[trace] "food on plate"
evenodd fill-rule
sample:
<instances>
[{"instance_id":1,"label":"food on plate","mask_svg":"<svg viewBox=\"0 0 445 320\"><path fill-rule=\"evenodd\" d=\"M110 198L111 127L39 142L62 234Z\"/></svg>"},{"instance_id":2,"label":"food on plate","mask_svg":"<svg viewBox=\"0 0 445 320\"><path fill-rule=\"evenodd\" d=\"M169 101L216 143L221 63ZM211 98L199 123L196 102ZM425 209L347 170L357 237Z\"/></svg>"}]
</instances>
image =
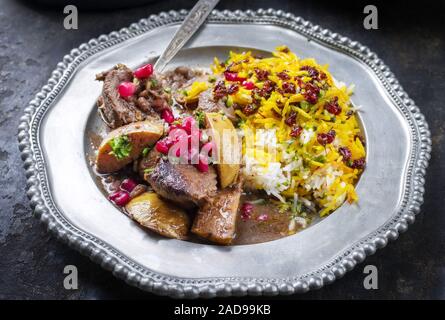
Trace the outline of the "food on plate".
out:
<instances>
[{"instance_id":1,"label":"food on plate","mask_svg":"<svg viewBox=\"0 0 445 320\"><path fill-rule=\"evenodd\" d=\"M190 218L183 210L169 202L164 200L157 194L153 192L145 192L131 200L125 207L126 210L130 216L132 218L143 226L166 237L186 240L190 224Z\"/></svg>"},{"instance_id":2,"label":"food on plate","mask_svg":"<svg viewBox=\"0 0 445 320\"><path fill-rule=\"evenodd\" d=\"M181 67L162 73L155 73L149 63L133 71L122 63L96 77L104 83L102 93L98 100L98 110L106 125L112 130L99 147L96 162L97 172L108 175L102 176L110 200L143 226L166 237L202 242L207 241L223 245L247 244L268 241L293 234L334 211L345 202L353 203L358 201L355 185L366 164L365 140L356 115L358 109L349 101L354 89L333 79L326 65L319 65L313 58L299 59L288 47L280 46L269 57L261 57L252 52L231 52L223 63L216 57L209 70Z\"/></svg>"},{"instance_id":3,"label":"food on plate","mask_svg":"<svg viewBox=\"0 0 445 320\"><path fill-rule=\"evenodd\" d=\"M238 176L240 168L240 147L237 134L232 122L226 115L219 113L205 113L205 119L206 127L210 129L210 134L213 139L215 151L216 153L218 149L218 154L216 154L217 160L215 166L218 172L219 183L222 189L232 184Z\"/></svg>"},{"instance_id":4,"label":"food on plate","mask_svg":"<svg viewBox=\"0 0 445 320\"><path fill-rule=\"evenodd\" d=\"M132 123L122 126L110 132L103 140L98 149L96 163L97 171L101 173L110 173L115 172L121 169L126 165L139 158L144 149L153 145L163 134L163 126L162 122L154 120L146 120Z\"/></svg>"},{"instance_id":5,"label":"food on plate","mask_svg":"<svg viewBox=\"0 0 445 320\"><path fill-rule=\"evenodd\" d=\"M225 245L229 245L234 240L236 233L237 216L242 189L240 180L237 183L218 191L214 197L203 205L198 211L193 223L192 230L193 233L217 243Z\"/></svg>"},{"instance_id":6,"label":"food on plate","mask_svg":"<svg viewBox=\"0 0 445 320\"><path fill-rule=\"evenodd\" d=\"M152 150L149 155L152 161L146 163L147 167L144 170L144 178L154 190L156 192L163 197L185 208L192 208L205 202L214 195L217 189L217 179L215 169L210 166L207 172L203 172L194 166L187 164L177 164L167 160L162 157L161 153L156 150Z\"/></svg>"}]
</instances>

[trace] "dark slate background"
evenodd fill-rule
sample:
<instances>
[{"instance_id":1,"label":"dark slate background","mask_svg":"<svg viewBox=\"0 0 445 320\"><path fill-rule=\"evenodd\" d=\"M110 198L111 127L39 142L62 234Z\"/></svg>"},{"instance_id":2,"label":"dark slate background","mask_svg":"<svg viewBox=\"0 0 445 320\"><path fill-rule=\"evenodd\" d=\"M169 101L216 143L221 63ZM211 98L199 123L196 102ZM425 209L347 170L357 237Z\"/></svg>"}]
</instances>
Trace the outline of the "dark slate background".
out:
<instances>
[{"instance_id":1,"label":"dark slate background","mask_svg":"<svg viewBox=\"0 0 445 320\"><path fill-rule=\"evenodd\" d=\"M78 31L64 31L62 8L43 8L29 2L6 0L0 2L0 260L0 299L71 299L160 298L127 285L83 256L55 240L33 216L25 194L25 178L16 140L17 128L22 110L46 81L59 60L72 48L98 35L122 28L148 15L171 9L191 8L192 1L153 1L146 5L129 9L92 11L80 11ZM426 186L425 202L415 224L396 241L376 253L342 279L320 290L284 299L333 299L337 298L358 299L406 299L445 298L445 218L443 214L444 182L444 169L445 57L445 7L443 2L425 0L421 2L394 1L390 4L369 1L379 7L379 30L367 31L362 27L364 0L350 4L340 4L336 1L237 1L221 0L218 9L251 9L272 7L291 12L367 45L388 64L410 96L415 100L428 120L432 132L433 150ZM63 267L69 264L77 265L79 272L79 290L69 292L63 288ZM364 264L375 264L379 270L379 289L368 291L362 287Z\"/></svg>"}]
</instances>

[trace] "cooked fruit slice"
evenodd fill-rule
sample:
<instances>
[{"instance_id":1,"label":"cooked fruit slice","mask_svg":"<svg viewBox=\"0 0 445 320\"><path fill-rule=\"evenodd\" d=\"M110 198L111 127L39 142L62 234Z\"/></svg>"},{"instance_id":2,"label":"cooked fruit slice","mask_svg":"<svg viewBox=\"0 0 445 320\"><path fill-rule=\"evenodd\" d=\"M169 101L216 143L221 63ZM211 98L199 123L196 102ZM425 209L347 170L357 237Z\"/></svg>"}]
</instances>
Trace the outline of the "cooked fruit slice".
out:
<instances>
[{"instance_id":1,"label":"cooked fruit slice","mask_svg":"<svg viewBox=\"0 0 445 320\"><path fill-rule=\"evenodd\" d=\"M146 192L132 199L125 207L129 215L136 221L143 226L157 233L170 238L185 239L189 230L190 222L188 215L183 210L169 202L166 201L161 198L154 192Z\"/></svg>"},{"instance_id":2,"label":"cooked fruit slice","mask_svg":"<svg viewBox=\"0 0 445 320\"><path fill-rule=\"evenodd\" d=\"M222 189L232 184L237 178L240 168L240 145L236 131L231 121L224 115L220 113L206 113L206 127L211 129L211 135L216 147L218 163L216 165L220 186Z\"/></svg>"},{"instance_id":3,"label":"cooked fruit slice","mask_svg":"<svg viewBox=\"0 0 445 320\"><path fill-rule=\"evenodd\" d=\"M235 236L237 215L241 192L241 182L237 182L237 183L220 191L218 191L216 195L199 210L195 218L192 229L192 232L202 237L219 244L228 245L231 243Z\"/></svg>"},{"instance_id":4,"label":"cooked fruit slice","mask_svg":"<svg viewBox=\"0 0 445 320\"><path fill-rule=\"evenodd\" d=\"M136 122L123 126L112 131L106 136L99 147L96 161L97 171L100 173L111 173L119 170L131 162L139 157L144 149L153 145L163 134L163 126L162 122L149 120L145 121Z\"/></svg>"}]
</instances>

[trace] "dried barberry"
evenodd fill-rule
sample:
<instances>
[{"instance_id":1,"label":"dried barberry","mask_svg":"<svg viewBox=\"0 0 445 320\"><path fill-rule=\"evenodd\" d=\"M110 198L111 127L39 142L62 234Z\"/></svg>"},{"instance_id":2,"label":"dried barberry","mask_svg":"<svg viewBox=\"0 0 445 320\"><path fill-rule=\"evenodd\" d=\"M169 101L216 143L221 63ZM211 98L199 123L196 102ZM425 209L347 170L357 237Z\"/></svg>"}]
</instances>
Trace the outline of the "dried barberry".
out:
<instances>
[{"instance_id":1,"label":"dried barberry","mask_svg":"<svg viewBox=\"0 0 445 320\"><path fill-rule=\"evenodd\" d=\"M297 113L293 111L289 114L289 115L285 121L286 124L290 126L292 126L296 123Z\"/></svg>"},{"instance_id":2,"label":"dried barberry","mask_svg":"<svg viewBox=\"0 0 445 320\"><path fill-rule=\"evenodd\" d=\"M309 76L312 78L317 78L319 74L319 73L314 67L308 66L303 66L299 69L302 70L304 70L308 72Z\"/></svg>"},{"instance_id":3,"label":"dried barberry","mask_svg":"<svg viewBox=\"0 0 445 320\"><path fill-rule=\"evenodd\" d=\"M242 112L246 115L251 115L255 113L257 109L256 107L257 106L253 104L249 104L247 105L242 107Z\"/></svg>"},{"instance_id":4,"label":"dried barberry","mask_svg":"<svg viewBox=\"0 0 445 320\"><path fill-rule=\"evenodd\" d=\"M258 68L255 68L255 72L259 81L264 81L268 79L269 72L267 70L263 70Z\"/></svg>"},{"instance_id":5,"label":"dried barberry","mask_svg":"<svg viewBox=\"0 0 445 320\"><path fill-rule=\"evenodd\" d=\"M346 147L340 147L338 151L339 151L340 155L343 157L343 161L345 161L345 162L350 160L351 156L351 151Z\"/></svg>"},{"instance_id":6,"label":"dried barberry","mask_svg":"<svg viewBox=\"0 0 445 320\"><path fill-rule=\"evenodd\" d=\"M363 169L366 163L365 158L360 158L349 162L349 167L353 168L354 169Z\"/></svg>"},{"instance_id":7,"label":"dried barberry","mask_svg":"<svg viewBox=\"0 0 445 320\"><path fill-rule=\"evenodd\" d=\"M291 136L295 138L301 135L301 134L303 130L304 129L300 126L296 125L294 125L290 133L290 137Z\"/></svg>"},{"instance_id":8,"label":"dried barberry","mask_svg":"<svg viewBox=\"0 0 445 320\"><path fill-rule=\"evenodd\" d=\"M342 109L341 108L338 103L338 97L334 97L334 99L326 103L325 102L324 108L330 113L334 115L338 115L340 114Z\"/></svg>"},{"instance_id":9,"label":"dried barberry","mask_svg":"<svg viewBox=\"0 0 445 320\"><path fill-rule=\"evenodd\" d=\"M319 133L317 136L317 140L320 144L324 146L333 142L335 138L336 134L337 133L333 130L331 130L327 133Z\"/></svg>"},{"instance_id":10,"label":"dried barberry","mask_svg":"<svg viewBox=\"0 0 445 320\"><path fill-rule=\"evenodd\" d=\"M236 93L237 91L238 93L239 87L237 84L231 84L227 89L227 93L231 95Z\"/></svg>"},{"instance_id":11,"label":"dried barberry","mask_svg":"<svg viewBox=\"0 0 445 320\"><path fill-rule=\"evenodd\" d=\"M281 79L282 80L289 80L291 77L284 71L277 73L277 77Z\"/></svg>"},{"instance_id":12,"label":"dried barberry","mask_svg":"<svg viewBox=\"0 0 445 320\"><path fill-rule=\"evenodd\" d=\"M295 84L294 84L290 82L283 82L282 84L282 88L284 93L294 94L296 93L296 89Z\"/></svg>"},{"instance_id":13,"label":"dried barberry","mask_svg":"<svg viewBox=\"0 0 445 320\"><path fill-rule=\"evenodd\" d=\"M213 90L214 98L218 100L224 97L228 94L227 89L225 85L224 81L219 81L215 86Z\"/></svg>"}]
</instances>

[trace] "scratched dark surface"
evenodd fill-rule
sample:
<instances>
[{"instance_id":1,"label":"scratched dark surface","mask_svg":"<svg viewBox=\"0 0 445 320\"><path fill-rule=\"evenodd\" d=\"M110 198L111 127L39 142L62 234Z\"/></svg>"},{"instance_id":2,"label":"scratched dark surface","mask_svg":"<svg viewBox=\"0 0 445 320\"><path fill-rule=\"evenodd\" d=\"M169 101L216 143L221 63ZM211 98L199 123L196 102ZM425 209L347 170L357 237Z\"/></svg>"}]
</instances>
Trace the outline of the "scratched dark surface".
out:
<instances>
[{"instance_id":1,"label":"scratched dark surface","mask_svg":"<svg viewBox=\"0 0 445 320\"><path fill-rule=\"evenodd\" d=\"M0 261L0 299L99 299L138 298L159 299L161 298L129 286L85 257L61 243L51 236L33 216L25 194L25 178L16 140L17 128L22 110L46 81L58 61L72 48L98 35L122 28L151 14L172 9L191 8L192 1L155 1L145 5L129 9L92 11L79 11L79 30L69 31L62 28L63 18L62 10L39 7L23 1L2 0L0 4ZM291 12L367 45L381 57L397 76L406 91L418 104L429 123L433 139L433 151L427 178L425 201L414 225L396 241L376 253L342 279L320 290L301 295L284 297L284 299L445 299L445 238L444 191L445 77L445 43L444 2L423 0L421 4L395 1L390 5L373 1L379 9L379 30L367 31L362 26L364 1L359 1L352 5L340 4L336 1L237 1L221 0L218 9L276 8ZM79 289L71 292L63 288L63 267L68 264L77 265L79 272ZM371 263L379 268L379 289L367 291L363 287L363 266Z\"/></svg>"}]
</instances>

